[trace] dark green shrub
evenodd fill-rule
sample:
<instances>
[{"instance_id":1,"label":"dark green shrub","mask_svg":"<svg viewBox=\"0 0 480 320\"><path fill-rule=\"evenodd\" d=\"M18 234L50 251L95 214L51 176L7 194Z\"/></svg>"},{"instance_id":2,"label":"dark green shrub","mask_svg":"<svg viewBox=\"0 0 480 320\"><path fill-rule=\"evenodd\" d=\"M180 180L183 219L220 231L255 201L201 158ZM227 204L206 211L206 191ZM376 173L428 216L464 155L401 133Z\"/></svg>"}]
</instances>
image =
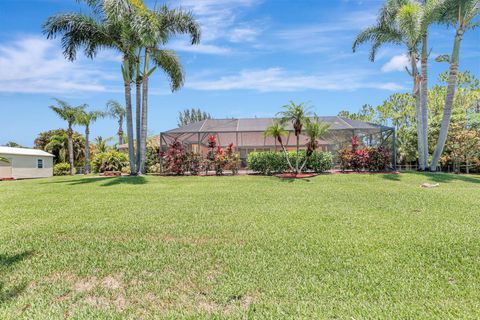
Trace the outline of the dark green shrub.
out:
<instances>
[{"instance_id":1,"label":"dark green shrub","mask_svg":"<svg viewBox=\"0 0 480 320\"><path fill-rule=\"evenodd\" d=\"M280 173L290 170L284 154L280 152L272 152L250 152L247 158L248 168L256 172L268 175L275 173ZM333 166L333 158L330 152L313 152L304 167L303 171L318 172L323 172L332 168ZM297 155L295 151L289 151L288 156L291 164L295 166ZM299 151L299 166L301 166L305 160L305 151Z\"/></svg>"},{"instance_id":2,"label":"dark green shrub","mask_svg":"<svg viewBox=\"0 0 480 320\"><path fill-rule=\"evenodd\" d=\"M264 174L269 175L273 173L280 173L285 171L289 168L286 160L284 154L275 152L252 152L248 154L247 161L247 165L250 170Z\"/></svg>"},{"instance_id":3,"label":"dark green shrub","mask_svg":"<svg viewBox=\"0 0 480 320\"><path fill-rule=\"evenodd\" d=\"M59 163L54 165L53 172L54 175L57 176L69 175L70 173L70 167L69 163Z\"/></svg>"},{"instance_id":4,"label":"dark green shrub","mask_svg":"<svg viewBox=\"0 0 480 320\"><path fill-rule=\"evenodd\" d=\"M119 152L115 150L112 150L107 152L97 154L92 162L92 168L95 173L102 173L106 171L121 171L129 166L128 156L124 153Z\"/></svg>"},{"instance_id":5,"label":"dark green shrub","mask_svg":"<svg viewBox=\"0 0 480 320\"><path fill-rule=\"evenodd\" d=\"M316 172L317 173L324 172L333 168L334 163L333 162L333 155L329 152L313 152L312 154L307 161L305 170L308 171Z\"/></svg>"}]
</instances>

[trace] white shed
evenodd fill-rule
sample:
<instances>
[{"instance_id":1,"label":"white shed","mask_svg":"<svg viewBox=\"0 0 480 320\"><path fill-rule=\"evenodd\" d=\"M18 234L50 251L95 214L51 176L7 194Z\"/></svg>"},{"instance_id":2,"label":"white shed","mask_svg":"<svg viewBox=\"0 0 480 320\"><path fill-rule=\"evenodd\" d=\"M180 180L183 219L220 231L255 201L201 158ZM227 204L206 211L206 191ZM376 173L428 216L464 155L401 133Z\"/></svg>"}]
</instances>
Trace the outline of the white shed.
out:
<instances>
[{"instance_id":1,"label":"white shed","mask_svg":"<svg viewBox=\"0 0 480 320\"><path fill-rule=\"evenodd\" d=\"M8 159L8 162L0 161L0 178L8 178L12 177L17 179L38 178L49 177L53 176L53 155L47 152L41 150L25 148L16 148L0 146L0 157Z\"/></svg>"}]
</instances>

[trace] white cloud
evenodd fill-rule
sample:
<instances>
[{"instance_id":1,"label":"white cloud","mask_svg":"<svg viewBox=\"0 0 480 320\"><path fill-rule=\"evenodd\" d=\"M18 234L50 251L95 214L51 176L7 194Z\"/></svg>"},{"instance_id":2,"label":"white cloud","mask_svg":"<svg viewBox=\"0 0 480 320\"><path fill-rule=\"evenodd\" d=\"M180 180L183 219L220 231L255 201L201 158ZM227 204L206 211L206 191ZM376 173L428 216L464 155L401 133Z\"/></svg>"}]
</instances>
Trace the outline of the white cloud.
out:
<instances>
[{"instance_id":1,"label":"white cloud","mask_svg":"<svg viewBox=\"0 0 480 320\"><path fill-rule=\"evenodd\" d=\"M388 82L371 82L364 80L367 75L360 72L337 72L332 75L304 75L291 73L286 71L281 68L270 68L259 70L244 70L235 75L223 76L218 79L196 80L192 80L186 83L186 87L198 90L253 90L261 92L297 91L308 90L330 90L349 91L364 88L370 88L394 91L404 89L401 85Z\"/></svg>"},{"instance_id":2,"label":"white cloud","mask_svg":"<svg viewBox=\"0 0 480 320\"><path fill-rule=\"evenodd\" d=\"M55 41L47 40L42 38L30 36L26 36L19 40L0 45L0 92L41 93L68 93L74 91L91 91L95 92L106 91L106 87L99 82L101 80L112 79L111 75L88 65L85 60L80 59L74 63L67 61L57 47ZM111 60L112 58L104 54L105 59Z\"/></svg>"},{"instance_id":3,"label":"white cloud","mask_svg":"<svg viewBox=\"0 0 480 320\"><path fill-rule=\"evenodd\" d=\"M260 49L269 50L273 52L280 51L291 51L309 54L316 53L328 53L334 56L340 51L350 50L355 36L360 30L373 23L376 18L376 9L370 9L345 13L334 12L321 22L308 24L298 25L272 31L271 36L265 39L256 46Z\"/></svg>"},{"instance_id":4,"label":"white cloud","mask_svg":"<svg viewBox=\"0 0 480 320\"><path fill-rule=\"evenodd\" d=\"M394 56L386 63L381 67L381 71L383 72L404 71L405 71L405 67L409 66L410 64L409 59L406 54L399 54L401 55L396 55Z\"/></svg>"},{"instance_id":5,"label":"white cloud","mask_svg":"<svg viewBox=\"0 0 480 320\"><path fill-rule=\"evenodd\" d=\"M250 42L255 40L258 34L258 31L252 28L246 27L240 27L238 28L234 28L231 32L229 39L230 41L235 43L242 42Z\"/></svg>"},{"instance_id":6,"label":"white cloud","mask_svg":"<svg viewBox=\"0 0 480 320\"><path fill-rule=\"evenodd\" d=\"M253 41L259 32L250 26L246 27L239 24L238 14L241 9L253 6L259 2L259 0L224 0L220 1L216 0L181 0L179 5L193 12L201 27L202 33L200 45L190 45L187 43L183 44L175 43L174 49L180 51L195 52L205 54L226 54L233 51L224 45L220 45L216 42L225 41L235 43L243 41Z\"/></svg>"}]
</instances>

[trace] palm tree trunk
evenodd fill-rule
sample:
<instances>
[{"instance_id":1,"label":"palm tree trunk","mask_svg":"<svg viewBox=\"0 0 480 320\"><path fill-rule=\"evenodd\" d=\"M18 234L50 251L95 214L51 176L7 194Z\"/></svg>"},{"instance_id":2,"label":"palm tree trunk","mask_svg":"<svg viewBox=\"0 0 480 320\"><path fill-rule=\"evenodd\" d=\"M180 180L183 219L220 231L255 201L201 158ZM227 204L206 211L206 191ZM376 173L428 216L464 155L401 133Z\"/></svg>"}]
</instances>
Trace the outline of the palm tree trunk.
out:
<instances>
[{"instance_id":1,"label":"palm tree trunk","mask_svg":"<svg viewBox=\"0 0 480 320\"><path fill-rule=\"evenodd\" d=\"M447 137L451 118L456 87L459 58L459 53L461 41L463 33L463 29L461 28L457 30L455 37L453 50L452 55L450 59L450 68L447 86L447 90L444 110L439 134L435 150L432 159L430 170L435 172L437 169L438 162L443 151Z\"/></svg>"},{"instance_id":2,"label":"palm tree trunk","mask_svg":"<svg viewBox=\"0 0 480 320\"><path fill-rule=\"evenodd\" d=\"M421 89L420 93L421 97L422 126L422 134L424 154L424 168L428 168L429 149L428 146L428 70L427 33L425 32L422 36L422 45L421 68L422 76Z\"/></svg>"},{"instance_id":3,"label":"palm tree trunk","mask_svg":"<svg viewBox=\"0 0 480 320\"><path fill-rule=\"evenodd\" d=\"M299 144L300 134L296 135L296 158L295 173L298 174L299 172Z\"/></svg>"},{"instance_id":4,"label":"palm tree trunk","mask_svg":"<svg viewBox=\"0 0 480 320\"><path fill-rule=\"evenodd\" d=\"M68 133L67 131L68 141L68 147L69 157L70 171L70 175L73 176L74 174L74 163L73 144L73 131L72 126L73 125L69 124Z\"/></svg>"},{"instance_id":5,"label":"palm tree trunk","mask_svg":"<svg viewBox=\"0 0 480 320\"><path fill-rule=\"evenodd\" d=\"M85 174L89 174L90 172L90 160L89 139L89 126L86 126L85 133L85 166L84 171L85 169Z\"/></svg>"},{"instance_id":6,"label":"palm tree trunk","mask_svg":"<svg viewBox=\"0 0 480 320\"><path fill-rule=\"evenodd\" d=\"M146 173L145 166L146 150L146 146L148 123L148 97L149 65L149 53L148 49L145 49L144 66L142 89L143 89L142 96L142 112L141 116L140 153L140 166L139 166L141 175Z\"/></svg>"},{"instance_id":7,"label":"palm tree trunk","mask_svg":"<svg viewBox=\"0 0 480 320\"><path fill-rule=\"evenodd\" d=\"M412 71L412 77L414 82L413 95L415 99L416 114L417 128L417 140L418 160L419 170L423 171L425 170L424 163L425 163L424 159L423 134L423 122L421 106L420 79L416 62L416 55L414 51L410 52L410 60Z\"/></svg>"},{"instance_id":8,"label":"palm tree trunk","mask_svg":"<svg viewBox=\"0 0 480 320\"><path fill-rule=\"evenodd\" d=\"M136 84L136 139L137 137L136 144L136 167L135 172L139 173L140 164L141 160L140 154L141 146L141 125L142 127L141 120L141 111L142 113L141 106L141 81L139 75L137 75ZM138 68L137 66L137 70L139 70Z\"/></svg>"},{"instance_id":9,"label":"palm tree trunk","mask_svg":"<svg viewBox=\"0 0 480 320\"><path fill-rule=\"evenodd\" d=\"M118 125L119 123L118 136L118 140L119 146L123 144L123 127L122 129L123 123L123 118L121 115L119 118Z\"/></svg>"},{"instance_id":10,"label":"palm tree trunk","mask_svg":"<svg viewBox=\"0 0 480 320\"><path fill-rule=\"evenodd\" d=\"M131 175L135 175L135 154L134 149L133 126L133 117L132 113L131 92L130 79L124 78L125 103L126 117L127 134L128 142L128 150ZM128 58L124 56L124 68L128 70Z\"/></svg>"},{"instance_id":11,"label":"palm tree trunk","mask_svg":"<svg viewBox=\"0 0 480 320\"><path fill-rule=\"evenodd\" d=\"M280 141L280 145L283 151L286 158L287 163L290 169L290 170L294 171L294 169L290 161L288 152L287 151L282 141Z\"/></svg>"}]
</instances>

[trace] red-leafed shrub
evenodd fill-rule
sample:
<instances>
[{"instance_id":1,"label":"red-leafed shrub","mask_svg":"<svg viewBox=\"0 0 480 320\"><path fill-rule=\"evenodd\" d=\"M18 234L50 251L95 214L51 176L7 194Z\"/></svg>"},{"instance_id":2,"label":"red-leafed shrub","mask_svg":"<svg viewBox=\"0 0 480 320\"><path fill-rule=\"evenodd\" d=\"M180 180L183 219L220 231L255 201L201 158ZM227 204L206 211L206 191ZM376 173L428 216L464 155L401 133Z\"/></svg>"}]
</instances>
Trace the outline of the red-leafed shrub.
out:
<instances>
[{"instance_id":1,"label":"red-leafed shrub","mask_svg":"<svg viewBox=\"0 0 480 320\"><path fill-rule=\"evenodd\" d=\"M358 138L354 136L350 147L345 147L339 150L338 154L341 170L344 171L350 169L358 172L363 170L374 171L379 171L386 170L390 162L390 154L386 148L382 147L367 147L359 149Z\"/></svg>"},{"instance_id":2,"label":"red-leafed shrub","mask_svg":"<svg viewBox=\"0 0 480 320\"><path fill-rule=\"evenodd\" d=\"M217 175L222 175L228 161L224 151L220 146L216 148L214 157L214 161L213 161L216 174Z\"/></svg>"},{"instance_id":3,"label":"red-leafed shrub","mask_svg":"<svg viewBox=\"0 0 480 320\"><path fill-rule=\"evenodd\" d=\"M239 154L235 152L234 144L230 143L226 149L225 154L227 158L227 162L226 167L227 170L231 170L233 175L237 175L240 165L240 163Z\"/></svg>"},{"instance_id":4,"label":"red-leafed shrub","mask_svg":"<svg viewBox=\"0 0 480 320\"><path fill-rule=\"evenodd\" d=\"M369 148L367 149L368 153L368 168L366 168L370 171L381 171L386 170L390 162L390 154L388 150L386 148L382 147L377 147L379 148Z\"/></svg>"},{"instance_id":5,"label":"red-leafed shrub","mask_svg":"<svg viewBox=\"0 0 480 320\"><path fill-rule=\"evenodd\" d=\"M352 151L352 153L350 163L350 168L356 171L366 170L365 169L368 165L369 158L369 154L367 150L363 149L358 149L354 151Z\"/></svg>"},{"instance_id":6,"label":"red-leafed shrub","mask_svg":"<svg viewBox=\"0 0 480 320\"><path fill-rule=\"evenodd\" d=\"M187 155L185 150L182 144L179 141L175 140L169 145L169 147L163 158L163 162L164 170L167 173L179 175L183 175L187 168Z\"/></svg>"}]
</instances>

